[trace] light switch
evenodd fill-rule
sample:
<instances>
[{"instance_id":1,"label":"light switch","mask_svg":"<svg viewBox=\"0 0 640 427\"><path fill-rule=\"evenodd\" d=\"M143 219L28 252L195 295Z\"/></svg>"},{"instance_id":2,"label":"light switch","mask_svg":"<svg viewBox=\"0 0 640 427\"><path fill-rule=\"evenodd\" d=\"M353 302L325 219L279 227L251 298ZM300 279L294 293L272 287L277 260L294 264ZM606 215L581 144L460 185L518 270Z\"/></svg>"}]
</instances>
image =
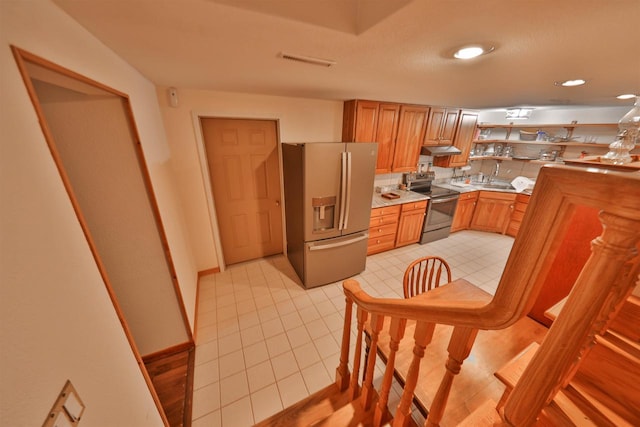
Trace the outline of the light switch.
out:
<instances>
[{"instance_id":1,"label":"light switch","mask_svg":"<svg viewBox=\"0 0 640 427\"><path fill-rule=\"evenodd\" d=\"M63 405L63 407L73 422L77 421L80 417L84 408L73 390L69 392L66 400Z\"/></svg>"},{"instance_id":2,"label":"light switch","mask_svg":"<svg viewBox=\"0 0 640 427\"><path fill-rule=\"evenodd\" d=\"M84 411L85 407L77 392L71 382L68 379L62 390L59 394L42 427L77 427Z\"/></svg>"},{"instance_id":3,"label":"light switch","mask_svg":"<svg viewBox=\"0 0 640 427\"><path fill-rule=\"evenodd\" d=\"M74 427L63 412L58 412L53 422L53 427Z\"/></svg>"}]
</instances>

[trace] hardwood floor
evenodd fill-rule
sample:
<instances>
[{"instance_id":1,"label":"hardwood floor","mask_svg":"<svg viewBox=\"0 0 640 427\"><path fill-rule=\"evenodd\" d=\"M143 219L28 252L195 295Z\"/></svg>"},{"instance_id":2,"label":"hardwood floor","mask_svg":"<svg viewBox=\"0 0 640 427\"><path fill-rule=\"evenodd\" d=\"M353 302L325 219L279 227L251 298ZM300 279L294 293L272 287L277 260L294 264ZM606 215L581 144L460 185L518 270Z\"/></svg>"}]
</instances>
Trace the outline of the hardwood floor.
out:
<instances>
[{"instance_id":1,"label":"hardwood floor","mask_svg":"<svg viewBox=\"0 0 640 427\"><path fill-rule=\"evenodd\" d=\"M153 383L171 427L191 427L191 415L193 391L193 380L195 360L195 348L192 344L187 347L177 348L176 351L165 352L161 354L144 357L145 365Z\"/></svg>"}]
</instances>

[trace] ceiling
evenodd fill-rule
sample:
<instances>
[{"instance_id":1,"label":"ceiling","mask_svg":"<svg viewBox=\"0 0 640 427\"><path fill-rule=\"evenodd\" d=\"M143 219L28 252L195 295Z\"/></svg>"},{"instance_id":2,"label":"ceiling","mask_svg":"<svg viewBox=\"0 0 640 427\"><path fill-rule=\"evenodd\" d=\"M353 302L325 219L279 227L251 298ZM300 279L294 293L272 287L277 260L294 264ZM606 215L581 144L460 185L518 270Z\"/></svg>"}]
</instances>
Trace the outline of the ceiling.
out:
<instances>
[{"instance_id":1,"label":"ceiling","mask_svg":"<svg viewBox=\"0 0 640 427\"><path fill-rule=\"evenodd\" d=\"M356 98L472 108L496 108L520 106L575 105L631 105L633 101L618 101L615 96L625 93L640 94L640 0L243 0L53 0L60 7L154 83L161 86L340 100ZM495 46L495 52L467 61L454 60L450 56L454 48L469 43L487 43ZM330 68L282 59L282 52L336 61ZM558 81L576 78L588 80L584 86L569 88L553 85Z\"/></svg>"}]
</instances>

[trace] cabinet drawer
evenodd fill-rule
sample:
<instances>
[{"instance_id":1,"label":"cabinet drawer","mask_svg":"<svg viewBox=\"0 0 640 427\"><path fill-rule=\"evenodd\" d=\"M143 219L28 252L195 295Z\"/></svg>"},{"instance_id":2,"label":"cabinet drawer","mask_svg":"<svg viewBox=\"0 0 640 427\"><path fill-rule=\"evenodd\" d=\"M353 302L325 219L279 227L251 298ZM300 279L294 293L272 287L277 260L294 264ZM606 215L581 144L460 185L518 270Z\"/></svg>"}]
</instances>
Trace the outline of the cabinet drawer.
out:
<instances>
[{"instance_id":1,"label":"cabinet drawer","mask_svg":"<svg viewBox=\"0 0 640 427\"><path fill-rule=\"evenodd\" d=\"M428 200L423 200L425 201L420 201L402 204L401 207L401 211L404 212L416 210L425 211L427 206Z\"/></svg>"},{"instance_id":2,"label":"cabinet drawer","mask_svg":"<svg viewBox=\"0 0 640 427\"><path fill-rule=\"evenodd\" d=\"M382 236L389 235L394 235L397 229L397 225L395 222L393 223L377 226L369 227L369 233L370 239L375 238Z\"/></svg>"},{"instance_id":3,"label":"cabinet drawer","mask_svg":"<svg viewBox=\"0 0 640 427\"><path fill-rule=\"evenodd\" d=\"M488 191L480 191L479 198L482 199L504 200L509 201L515 201L516 197L516 194L512 193L508 193Z\"/></svg>"},{"instance_id":4,"label":"cabinet drawer","mask_svg":"<svg viewBox=\"0 0 640 427\"><path fill-rule=\"evenodd\" d=\"M398 220L398 213L391 213L393 214L382 215L384 216L371 217L369 226L370 228L390 224L397 224Z\"/></svg>"},{"instance_id":5,"label":"cabinet drawer","mask_svg":"<svg viewBox=\"0 0 640 427\"><path fill-rule=\"evenodd\" d=\"M386 215L393 214L397 215L400 211L400 205L395 205L391 206L372 209L371 214L371 218L378 217Z\"/></svg>"},{"instance_id":6,"label":"cabinet drawer","mask_svg":"<svg viewBox=\"0 0 640 427\"><path fill-rule=\"evenodd\" d=\"M529 202L530 196L525 194L517 194L516 197L516 202L526 204L530 203Z\"/></svg>"},{"instance_id":7,"label":"cabinet drawer","mask_svg":"<svg viewBox=\"0 0 640 427\"><path fill-rule=\"evenodd\" d=\"M460 193L459 199L460 201L469 200L477 200L479 191L471 191L473 192Z\"/></svg>"},{"instance_id":8,"label":"cabinet drawer","mask_svg":"<svg viewBox=\"0 0 640 427\"><path fill-rule=\"evenodd\" d=\"M384 251L392 249L395 247L395 233L390 235L382 236L374 238L370 237L368 241L367 255Z\"/></svg>"}]
</instances>

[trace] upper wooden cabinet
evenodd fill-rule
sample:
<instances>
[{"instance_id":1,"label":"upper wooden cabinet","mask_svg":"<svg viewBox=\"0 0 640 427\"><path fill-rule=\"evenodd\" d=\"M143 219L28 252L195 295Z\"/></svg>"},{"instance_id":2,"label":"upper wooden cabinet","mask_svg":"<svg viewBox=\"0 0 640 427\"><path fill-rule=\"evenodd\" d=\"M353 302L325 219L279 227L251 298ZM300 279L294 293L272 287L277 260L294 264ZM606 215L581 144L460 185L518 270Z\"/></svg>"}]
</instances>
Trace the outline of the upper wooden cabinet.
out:
<instances>
[{"instance_id":1,"label":"upper wooden cabinet","mask_svg":"<svg viewBox=\"0 0 640 427\"><path fill-rule=\"evenodd\" d=\"M398 125L400 114L400 105L391 103L380 103L378 111L378 119L376 137L378 144L378 156L376 166L376 173L387 173L391 172L393 157L395 148L398 129Z\"/></svg>"},{"instance_id":2,"label":"upper wooden cabinet","mask_svg":"<svg viewBox=\"0 0 640 427\"><path fill-rule=\"evenodd\" d=\"M342 138L343 142L378 142L378 154L376 168L376 173L387 173L391 171L392 162L398 127L400 104L379 102L375 101L353 100L344 102L343 119L343 129Z\"/></svg>"},{"instance_id":3,"label":"upper wooden cabinet","mask_svg":"<svg viewBox=\"0 0 640 427\"><path fill-rule=\"evenodd\" d=\"M343 142L376 142L376 131L377 127L379 102L374 101L356 100L344 102L343 115L343 127L342 138Z\"/></svg>"},{"instance_id":4,"label":"upper wooden cabinet","mask_svg":"<svg viewBox=\"0 0 640 427\"><path fill-rule=\"evenodd\" d=\"M429 112L429 107L413 105L401 105L400 110L400 116L396 141L391 170L394 172L406 172L415 171L417 166Z\"/></svg>"},{"instance_id":5,"label":"upper wooden cabinet","mask_svg":"<svg viewBox=\"0 0 640 427\"><path fill-rule=\"evenodd\" d=\"M453 144L456 147L461 150L462 153L458 155L448 156L434 157L434 166L445 167L458 167L466 165L469 159L469 155L476 129L478 114L477 112L462 110L460 114Z\"/></svg>"},{"instance_id":6,"label":"upper wooden cabinet","mask_svg":"<svg viewBox=\"0 0 640 427\"><path fill-rule=\"evenodd\" d=\"M460 109L449 109L436 107L432 107L430 112L425 134L423 145L450 145L453 143L458 117L460 113Z\"/></svg>"}]
</instances>

